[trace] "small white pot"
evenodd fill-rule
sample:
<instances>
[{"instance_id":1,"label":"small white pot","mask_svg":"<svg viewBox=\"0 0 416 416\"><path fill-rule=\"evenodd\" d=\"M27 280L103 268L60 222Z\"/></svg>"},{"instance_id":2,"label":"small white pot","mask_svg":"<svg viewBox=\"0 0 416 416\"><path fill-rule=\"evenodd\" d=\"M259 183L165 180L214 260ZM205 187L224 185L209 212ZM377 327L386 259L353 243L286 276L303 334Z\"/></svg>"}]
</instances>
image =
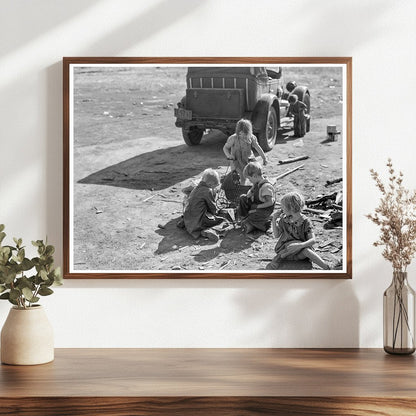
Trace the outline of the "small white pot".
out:
<instances>
[{"instance_id":1,"label":"small white pot","mask_svg":"<svg viewBox=\"0 0 416 416\"><path fill-rule=\"evenodd\" d=\"M1 332L1 362L5 364L16 365L32 365L48 363L54 360L54 342L53 329L42 306L37 305L26 309L11 308L8 315Z\"/></svg>"}]
</instances>

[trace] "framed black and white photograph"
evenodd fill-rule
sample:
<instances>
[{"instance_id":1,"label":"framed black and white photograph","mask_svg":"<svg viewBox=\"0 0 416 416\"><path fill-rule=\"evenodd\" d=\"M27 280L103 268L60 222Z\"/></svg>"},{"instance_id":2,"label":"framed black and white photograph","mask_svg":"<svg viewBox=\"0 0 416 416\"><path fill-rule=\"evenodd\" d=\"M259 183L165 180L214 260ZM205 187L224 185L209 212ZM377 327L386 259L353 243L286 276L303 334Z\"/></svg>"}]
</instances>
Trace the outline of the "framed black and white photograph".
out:
<instances>
[{"instance_id":1,"label":"framed black and white photograph","mask_svg":"<svg viewBox=\"0 0 416 416\"><path fill-rule=\"evenodd\" d=\"M352 147L352 59L343 57L306 58L122 58L73 57L63 59L64 161L64 278L262 278L351 278L352 268Z\"/></svg>"}]
</instances>

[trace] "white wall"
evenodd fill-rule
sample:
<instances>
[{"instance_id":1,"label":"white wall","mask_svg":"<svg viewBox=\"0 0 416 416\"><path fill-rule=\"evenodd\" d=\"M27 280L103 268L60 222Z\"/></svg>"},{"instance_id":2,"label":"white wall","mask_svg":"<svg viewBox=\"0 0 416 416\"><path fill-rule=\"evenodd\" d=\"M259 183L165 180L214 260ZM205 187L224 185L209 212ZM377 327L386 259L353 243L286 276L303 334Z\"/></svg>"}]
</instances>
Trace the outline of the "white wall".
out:
<instances>
[{"instance_id":1,"label":"white wall","mask_svg":"<svg viewBox=\"0 0 416 416\"><path fill-rule=\"evenodd\" d=\"M382 171L388 155L403 172L409 187L416 187L415 163L416 65L416 3L408 0L205 0L162 0L156 1L116 0L0 0L1 9L0 20L0 223L5 223L9 236L21 236L27 241L48 235L49 241L57 245L57 263L62 262L62 56L353 56L353 279L349 281L305 280L230 280L123 280L69 280L50 297L43 301L56 332L56 347L382 347L382 294L391 279L390 267L372 245L378 230L363 216L374 208L378 196L368 173L370 166ZM0 326L6 317L10 305L4 301L0 306ZM410 281L416 287L416 267L412 266Z\"/></svg>"}]
</instances>

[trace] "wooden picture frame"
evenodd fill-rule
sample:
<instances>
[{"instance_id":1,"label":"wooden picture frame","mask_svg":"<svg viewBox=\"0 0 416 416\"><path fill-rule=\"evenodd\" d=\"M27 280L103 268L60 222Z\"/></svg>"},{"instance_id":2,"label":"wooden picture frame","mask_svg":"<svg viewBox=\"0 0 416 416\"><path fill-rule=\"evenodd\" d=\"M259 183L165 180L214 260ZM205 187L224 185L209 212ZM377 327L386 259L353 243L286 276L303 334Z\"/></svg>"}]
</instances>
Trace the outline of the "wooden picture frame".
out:
<instances>
[{"instance_id":1,"label":"wooden picture frame","mask_svg":"<svg viewBox=\"0 0 416 416\"><path fill-rule=\"evenodd\" d=\"M233 279L318 278L352 278L352 57L347 57L64 57L63 62L63 278L154 278L161 279L184 278ZM283 194L294 190L305 196L308 217L315 230L316 242L312 249L331 269L325 270L307 261L275 261L272 269L268 269L275 255L276 237L255 229L254 234L244 234L234 216L238 198L232 202L227 194L224 200L228 226L218 226L215 232L222 237L217 243L201 237L195 239L184 229L179 229L185 195L182 190L196 186L206 168L214 168L222 179L232 171L222 148L239 118L250 119L260 146L272 149L265 153L269 163L262 169L272 185L277 204ZM286 114L290 94L307 104L298 121L297 130L293 130L293 118ZM311 130L303 137L293 137L305 127ZM224 188L216 192L216 205ZM275 138L276 123L281 123ZM291 164L298 157L306 159ZM238 74L228 77L236 69ZM189 109L191 101L196 107Z\"/></svg>"}]
</instances>

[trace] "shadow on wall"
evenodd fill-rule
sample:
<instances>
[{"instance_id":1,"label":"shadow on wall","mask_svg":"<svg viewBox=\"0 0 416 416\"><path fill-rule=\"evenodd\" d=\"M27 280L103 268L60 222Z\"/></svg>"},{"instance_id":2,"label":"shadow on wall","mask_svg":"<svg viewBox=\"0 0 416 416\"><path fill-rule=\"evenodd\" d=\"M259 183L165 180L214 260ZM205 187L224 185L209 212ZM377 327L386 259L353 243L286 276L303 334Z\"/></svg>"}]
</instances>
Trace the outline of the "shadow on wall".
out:
<instances>
[{"instance_id":1,"label":"shadow on wall","mask_svg":"<svg viewBox=\"0 0 416 416\"><path fill-rule=\"evenodd\" d=\"M108 33L98 41L90 45L84 50L84 54L90 54L94 56L101 54L107 56L120 55L125 50L131 47L137 46L146 39L156 35L159 31L163 30L172 25L173 25L202 6L204 3L192 0L177 0L173 2L170 0L164 0L155 4L143 13L131 19L130 23L125 23L119 28Z\"/></svg>"},{"instance_id":2,"label":"shadow on wall","mask_svg":"<svg viewBox=\"0 0 416 416\"><path fill-rule=\"evenodd\" d=\"M0 16L0 26L3 33L13 34L13 36L8 36L7 42L2 42L0 46L0 56L5 55L16 50L39 37L72 19L84 12L89 8L100 2L99 0L89 0L87 3L85 0L57 1L32 0L27 2L13 1L9 1L2 3L2 12ZM19 28L25 28L25 30L16 30L16 26Z\"/></svg>"},{"instance_id":3,"label":"shadow on wall","mask_svg":"<svg viewBox=\"0 0 416 416\"><path fill-rule=\"evenodd\" d=\"M389 0L383 0L377 1L376 7L373 2L351 1L348 5L344 2L329 2L326 0L318 0L313 2L301 2L302 6L300 10L296 13L297 28L301 27L309 33L322 33L322 28L327 28L328 34L337 41L332 43L337 51L351 51L356 47L361 47L379 34L385 35L386 26L378 21L378 16L385 15L391 8L397 5ZM330 51L325 56L344 56L342 52L336 54ZM305 34L298 30L297 34L300 37L305 36ZM327 39L321 44L326 47L328 46Z\"/></svg>"},{"instance_id":4,"label":"shadow on wall","mask_svg":"<svg viewBox=\"0 0 416 416\"><path fill-rule=\"evenodd\" d=\"M111 7L105 6L98 8L103 2L98 0L71 0L71 2L61 1L32 0L28 2L8 1L3 5L0 20L1 33L10 33L8 40L0 45L0 57L13 52L64 24L77 21L77 17L82 16L88 9L97 8L97 28L101 22L105 28L105 18L111 19ZM128 2L114 5L119 13L121 8L125 8L125 15L131 17L130 23L123 23L121 27L109 32L98 41L88 45L88 36L83 36L84 44L84 49L79 48L77 55L105 56L120 55L129 47L137 45L145 39L154 35L159 31L173 24L202 6L204 2L196 2L192 0L178 0L174 2L167 0L162 0L145 10L138 17L133 14ZM84 29L87 35L91 27L85 27ZM24 26L25 30L16 30L16 25L21 28ZM74 29L79 30L79 26L74 25Z\"/></svg>"},{"instance_id":5,"label":"shadow on wall","mask_svg":"<svg viewBox=\"0 0 416 416\"><path fill-rule=\"evenodd\" d=\"M246 329L241 335L240 343L251 347L267 345L279 348L329 348L356 347L360 346L359 331L359 302L353 290L351 281L331 281L319 279L320 280L286 280L273 282L263 289L242 292L235 299L236 307L241 315L241 321Z\"/></svg>"},{"instance_id":6,"label":"shadow on wall","mask_svg":"<svg viewBox=\"0 0 416 416\"><path fill-rule=\"evenodd\" d=\"M120 55L128 48L139 44L149 37L171 25L175 24L201 6L203 2L196 2L192 0L179 0L174 2L164 0L157 3L142 13L131 18L129 22L108 33L98 41L88 46L88 40L78 49L77 56L103 56ZM46 169L48 183L46 187L47 197L47 234L51 237L51 241L61 241L61 235L59 231L62 227L62 202L56 203L62 200L62 176L56 172L62 172L61 160L63 131L62 126L62 62L58 62L46 68L47 84L47 110L45 123L47 131L46 143L47 155L47 164ZM22 15L34 20L35 25L29 25L32 29L28 31L20 31L21 37L13 38L7 45L7 50L2 49L1 54L13 50L52 29L67 20L76 19L77 16L100 1L93 1L75 0L62 7L62 2L48 2L48 11L44 11L45 1L35 0L25 6L25 13L22 13L22 5L18 2L10 2L8 13L3 13L13 25L17 21L22 21ZM62 259L62 248L57 244L56 259ZM35 18L38 14L42 14L39 19ZM16 19L9 18L16 15Z\"/></svg>"}]
</instances>

